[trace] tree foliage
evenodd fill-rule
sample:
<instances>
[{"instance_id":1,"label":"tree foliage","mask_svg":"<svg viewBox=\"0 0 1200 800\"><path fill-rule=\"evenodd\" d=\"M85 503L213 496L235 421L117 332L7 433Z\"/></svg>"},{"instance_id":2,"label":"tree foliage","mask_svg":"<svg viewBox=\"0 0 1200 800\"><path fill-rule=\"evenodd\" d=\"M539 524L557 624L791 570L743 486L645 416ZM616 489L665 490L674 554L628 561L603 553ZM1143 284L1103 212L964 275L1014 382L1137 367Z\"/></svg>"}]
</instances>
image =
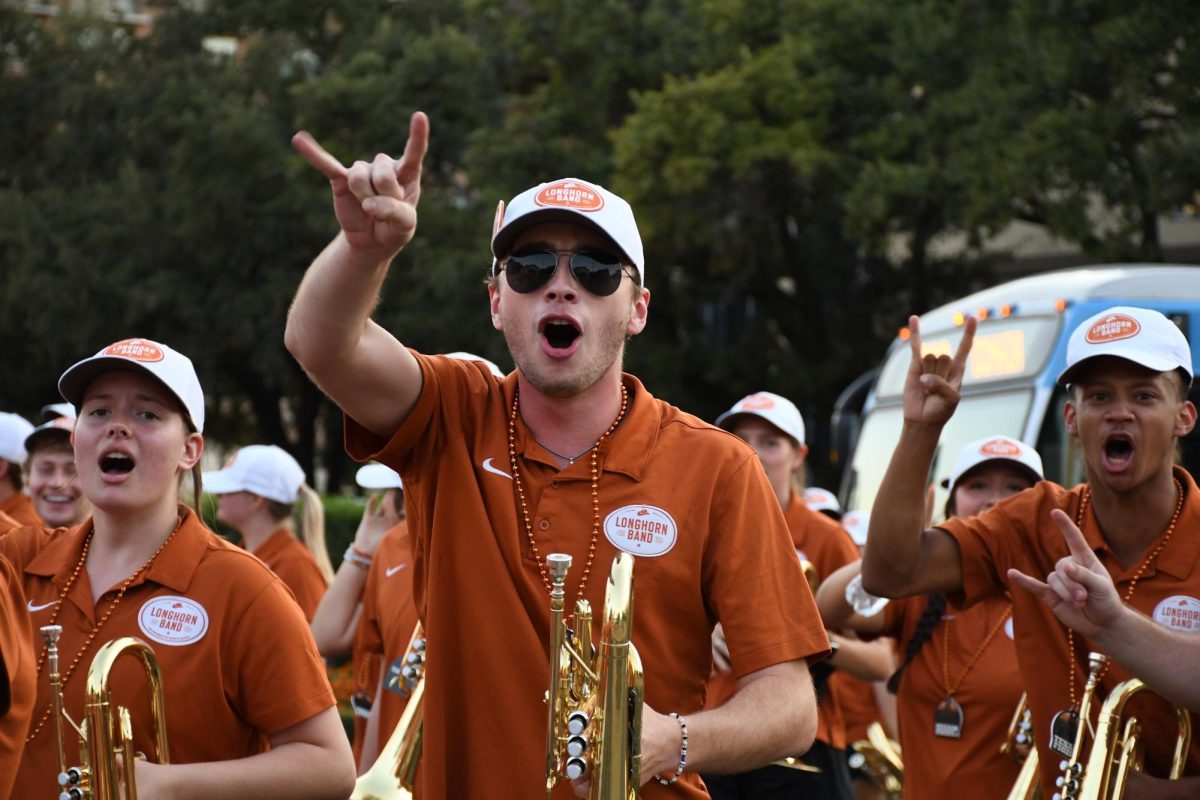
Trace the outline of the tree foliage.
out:
<instances>
[{"instance_id":1,"label":"tree foliage","mask_svg":"<svg viewBox=\"0 0 1200 800\"><path fill-rule=\"evenodd\" d=\"M393 0L369 3L216 0L200 12L182 6L164 11L146 38L97 19L64 16L48 26L14 9L0 10L0 153L0 328L11 354L0 388L0 406L29 413L54 398L54 378L66 365L125 335L160 338L194 357L212 406L211 436L230 444L272 441L329 470L334 485L346 478L337 415L281 347L285 311L303 270L335 230L326 182L287 147L292 132L306 127L346 162L402 148L410 112L423 108L433 122L418 236L394 264L376 318L423 351L470 350L511 365L486 316L487 241L495 203L536 182L571 174L615 188L633 202L647 247L652 323L630 348L628 364L658 394L709 419L745 392L768 387L798 400L820 445L824 416L838 391L874 362L903 318L976 286L990 276L981 243L1016 219L1038 223L1099 259L1162 259L1159 217L1200 198L1199 17L1178 0L1131 8L1092 0L883 4L866 0ZM206 49L207 36L238 36L233 58Z\"/></svg>"}]
</instances>

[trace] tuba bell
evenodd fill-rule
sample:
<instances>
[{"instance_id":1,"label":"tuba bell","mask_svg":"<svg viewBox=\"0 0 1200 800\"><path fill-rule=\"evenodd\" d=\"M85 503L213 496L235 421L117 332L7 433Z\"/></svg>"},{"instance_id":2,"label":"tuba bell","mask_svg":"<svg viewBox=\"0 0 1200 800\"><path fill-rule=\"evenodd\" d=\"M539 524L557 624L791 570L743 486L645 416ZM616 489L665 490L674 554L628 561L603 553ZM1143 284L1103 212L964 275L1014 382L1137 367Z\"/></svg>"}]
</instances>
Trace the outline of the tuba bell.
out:
<instances>
[{"instance_id":1,"label":"tuba bell","mask_svg":"<svg viewBox=\"0 0 1200 800\"><path fill-rule=\"evenodd\" d=\"M152 649L142 640L132 637L123 637L109 641L99 648L90 665L86 681L86 695L83 724L76 724L65 710L59 668L58 642L62 632L61 625L49 625L40 629L47 648L47 661L57 749L58 782L61 788L60 800L122 800L117 755L123 756L124 800L137 800L135 761L139 756L134 750L131 717L127 707L113 705L109 682L114 665L126 654L135 657L142 663L150 688L157 763L169 764L169 750L166 731L165 698L161 674ZM79 765L66 767L64 728L65 724L74 729L79 737Z\"/></svg>"},{"instance_id":2,"label":"tuba bell","mask_svg":"<svg viewBox=\"0 0 1200 800\"><path fill-rule=\"evenodd\" d=\"M423 737L423 718L422 711L424 686L425 642L422 626L418 623L410 639L399 677L408 692L408 701L394 730L372 766L357 779L350 800L411 800Z\"/></svg>"},{"instance_id":3,"label":"tuba bell","mask_svg":"<svg viewBox=\"0 0 1200 800\"><path fill-rule=\"evenodd\" d=\"M572 559L568 554L549 554L546 560L551 579L550 684L546 696L548 719L546 755L546 788L548 798L560 778L574 779L590 777L589 800L635 800L640 784L641 720L644 690L641 661L631 641L633 601L633 556L622 552L614 558L606 588L604 618L598 647L592 644L590 605L580 597L575 608L575 628L569 628L564 619L565 581Z\"/></svg>"}]
</instances>

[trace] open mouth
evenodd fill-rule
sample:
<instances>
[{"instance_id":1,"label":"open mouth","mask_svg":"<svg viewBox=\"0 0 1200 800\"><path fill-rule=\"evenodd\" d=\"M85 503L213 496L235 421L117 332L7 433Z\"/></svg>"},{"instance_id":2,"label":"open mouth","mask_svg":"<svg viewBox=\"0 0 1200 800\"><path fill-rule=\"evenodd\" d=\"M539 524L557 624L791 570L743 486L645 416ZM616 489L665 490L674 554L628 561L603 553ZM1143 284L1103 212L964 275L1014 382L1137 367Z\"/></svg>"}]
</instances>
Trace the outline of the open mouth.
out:
<instances>
[{"instance_id":1,"label":"open mouth","mask_svg":"<svg viewBox=\"0 0 1200 800\"><path fill-rule=\"evenodd\" d=\"M100 461L100 468L102 473L106 475L114 475L127 474L133 470L135 464L132 458L128 454L114 452L103 456Z\"/></svg>"},{"instance_id":2,"label":"open mouth","mask_svg":"<svg viewBox=\"0 0 1200 800\"><path fill-rule=\"evenodd\" d=\"M566 319L552 319L543 324L541 332L550 348L557 351L569 350L580 336L581 332L573 321Z\"/></svg>"},{"instance_id":3,"label":"open mouth","mask_svg":"<svg viewBox=\"0 0 1200 800\"><path fill-rule=\"evenodd\" d=\"M1104 443L1103 450L1105 460L1107 464L1113 467L1123 467L1131 461L1134 453L1134 447L1131 438L1126 433L1114 433L1109 435Z\"/></svg>"}]
</instances>

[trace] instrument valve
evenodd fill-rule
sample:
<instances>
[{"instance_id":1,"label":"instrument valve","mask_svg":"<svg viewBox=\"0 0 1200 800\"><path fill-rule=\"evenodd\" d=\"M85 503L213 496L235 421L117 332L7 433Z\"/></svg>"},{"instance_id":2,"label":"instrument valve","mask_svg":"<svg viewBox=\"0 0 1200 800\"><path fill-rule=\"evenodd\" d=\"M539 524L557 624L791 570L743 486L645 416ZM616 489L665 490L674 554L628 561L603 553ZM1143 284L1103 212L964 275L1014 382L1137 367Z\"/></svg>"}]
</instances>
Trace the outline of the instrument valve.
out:
<instances>
[{"instance_id":1,"label":"instrument valve","mask_svg":"<svg viewBox=\"0 0 1200 800\"><path fill-rule=\"evenodd\" d=\"M582 777L587 771L587 763L581 758L576 757L568 760L566 764L565 773L568 779L575 780Z\"/></svg>"},{"instance_id":2,"label":"instrument valve","mask_svg":"<svg viewBox=\"0 0 1200 800\"><path fill-rule=\"evenodd\" d=\"M568 739L566 749L567 755L572 758L582 757L587 749L588 745L588 740L582 736L573 736Z\"/></svg>"},{"instance_id":3,"label":"instrument valve","mask_svg":"<svg viewBox=\"0 0 1200 800\"><path fill-rule=\"evenodd\" d=\"M587 713L582 711L575 711L570 714L567 719L567 729L570 734L575 735L582 734L588 727L590 719Z\"/></svg>"}]
</instances>

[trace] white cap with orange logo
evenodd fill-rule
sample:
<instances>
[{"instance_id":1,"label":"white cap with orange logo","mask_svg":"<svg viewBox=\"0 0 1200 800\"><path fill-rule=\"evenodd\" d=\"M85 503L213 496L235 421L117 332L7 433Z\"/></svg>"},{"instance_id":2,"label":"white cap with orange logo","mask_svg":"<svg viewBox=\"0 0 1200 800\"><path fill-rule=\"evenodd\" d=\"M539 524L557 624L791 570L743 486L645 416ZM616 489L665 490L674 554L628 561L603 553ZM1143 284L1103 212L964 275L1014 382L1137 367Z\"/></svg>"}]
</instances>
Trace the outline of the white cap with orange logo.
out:
<instances>
[{"instance_id":1,"label":"white cap with orange logo","mask_svg":"<svg viewBox=\"0 0 1200 800\"><path fill-rule=\"evenodd\" d=\"M969 443L961 449L954 464L951 476L942 483L943 487L953 489L967 472L982 464L993 461L1005 461L1012 462L1022 467L1028 472L1035 482L1044 479L1043 465L1040 455L1031 447L1015 439L1000 435L992 435Z\"/></svg>"},{"instance_id":2,"label":"white cap with orange logo","mask_svg":"<svg viewBox=\"0 0 1200 800\"><path fill-rule=\"evenodd\" d=\"M299 495L299 490L305 479L304 471L296 460L280 447L273 445L249 445L238 450L234 457L223 469L203 474L204 490L216 495L244 491L284 504L294 503Z\"/></svg>"},{"instance_id":3,"label":"white cap with orange logo","mask_svg":"<svg viewBox=\"0 0 1200 800\"><path fill-rule=\"evenodd\" d=\"M803 493L803 499L808 508L815 511L830 511L841 514L841 507L837 497L832 493L825 489L817 487L807 487Z\"/></svg>"},{"instance_id":4,"label":"white cap with orange logo","mask_svg":"<svg viewBox=\"0 0 1200 800\"><path fill-rule=\"evenodd\" d=\"M1177 369L1183 370L1190 381L1193 376L1192 360L1188 341L1180 329L1160 312L1142 308L1122 306L1107 309L1087 319L1074 330L1068 342L1065 367L1058 379L1059 384L1065 385L1071 382L1072 373L1078 365L1089 359L1100 356L1113 356L1125 359L1158 372L1166 372Z\"/></svg>"},{"instance_id":5,"label":"white cap with orange logo","mask_svg":"<svg viewBox=\"0 0 1200 800\"><path fill-rule=\"evenodd\" d=\"M865 546L867 541L871 512L866 510L852 510L843 515L841 522L842 526L850 535L855 544L861 547Z\"/></svg>"},{"instance_id":6,"label":"white cap with orange logo","mask_svg":"<svg viewBox=\"0 0 1200 800\"><path fill-rule=\"evenodd\" d=\"M26 451L31 455L40 447L49 442L56 441L60 443L69 442L76 422L72 406L72 412L68 417L67 415L55 417L33 429L26 438L24 444Z\"/></svg>"},{"instance_id":7,"label":"white cap with orange logo","mask_svg":"<svg viewBox=\"0 0 1200 800\"><path fill-rule=\"evenodd\" d=\"M499 266L499 259L507 255L517 235L533 225L551 222L564 222L583 225L594 229L611 239L638 272L642 285L646 285L643 246L631 207L624 199L600 186L574 178L564 178L530 188L513 198L507 206L502 202L498 204L491 246L494 258L493 275Z\"/></svg>"},{"instance_id":8,"label":"white cap with orange logo","mask_svg":"<svg viewBox=\"0 0 1200 800\"><path fill-rule=\"evenodd\" d=\"M131 371L144 373L158 380L179 400L197 432L203 433L205 413L203 392L191 360L166 345L146 339L134 338L113 343L92 356L75 363L61 375L58 384L60 394L77 408L81 408L84 393L88 385L99 375L113 371Z\"/></svg>"},{"instance_id":9,"label":"white cap with orange logo","mask_svg":"<svg viewBox=\"0 0 1200 800\"><path fill-rule=\"evenodd\" d=\"M34 425L15 413L0 412L0 459L18 464L23 463L27 456L25 441L29 434L34 430Z\"/></svg>"},{"instance_id":10,"label":"white cap with orange logo","mask_svg":"<svg viewBox=\"0 0 1200 800\"><path fill-rule=\"evenodd\" d=\"M716 419L715 424L724 429L731 431L739 416L747 415L761 418L779 429L801 445L805 445L805 425L801 414L796 406L789 400L779 395L769 392L757 392L743 398Z\"/></svg>"}]
</instances>

